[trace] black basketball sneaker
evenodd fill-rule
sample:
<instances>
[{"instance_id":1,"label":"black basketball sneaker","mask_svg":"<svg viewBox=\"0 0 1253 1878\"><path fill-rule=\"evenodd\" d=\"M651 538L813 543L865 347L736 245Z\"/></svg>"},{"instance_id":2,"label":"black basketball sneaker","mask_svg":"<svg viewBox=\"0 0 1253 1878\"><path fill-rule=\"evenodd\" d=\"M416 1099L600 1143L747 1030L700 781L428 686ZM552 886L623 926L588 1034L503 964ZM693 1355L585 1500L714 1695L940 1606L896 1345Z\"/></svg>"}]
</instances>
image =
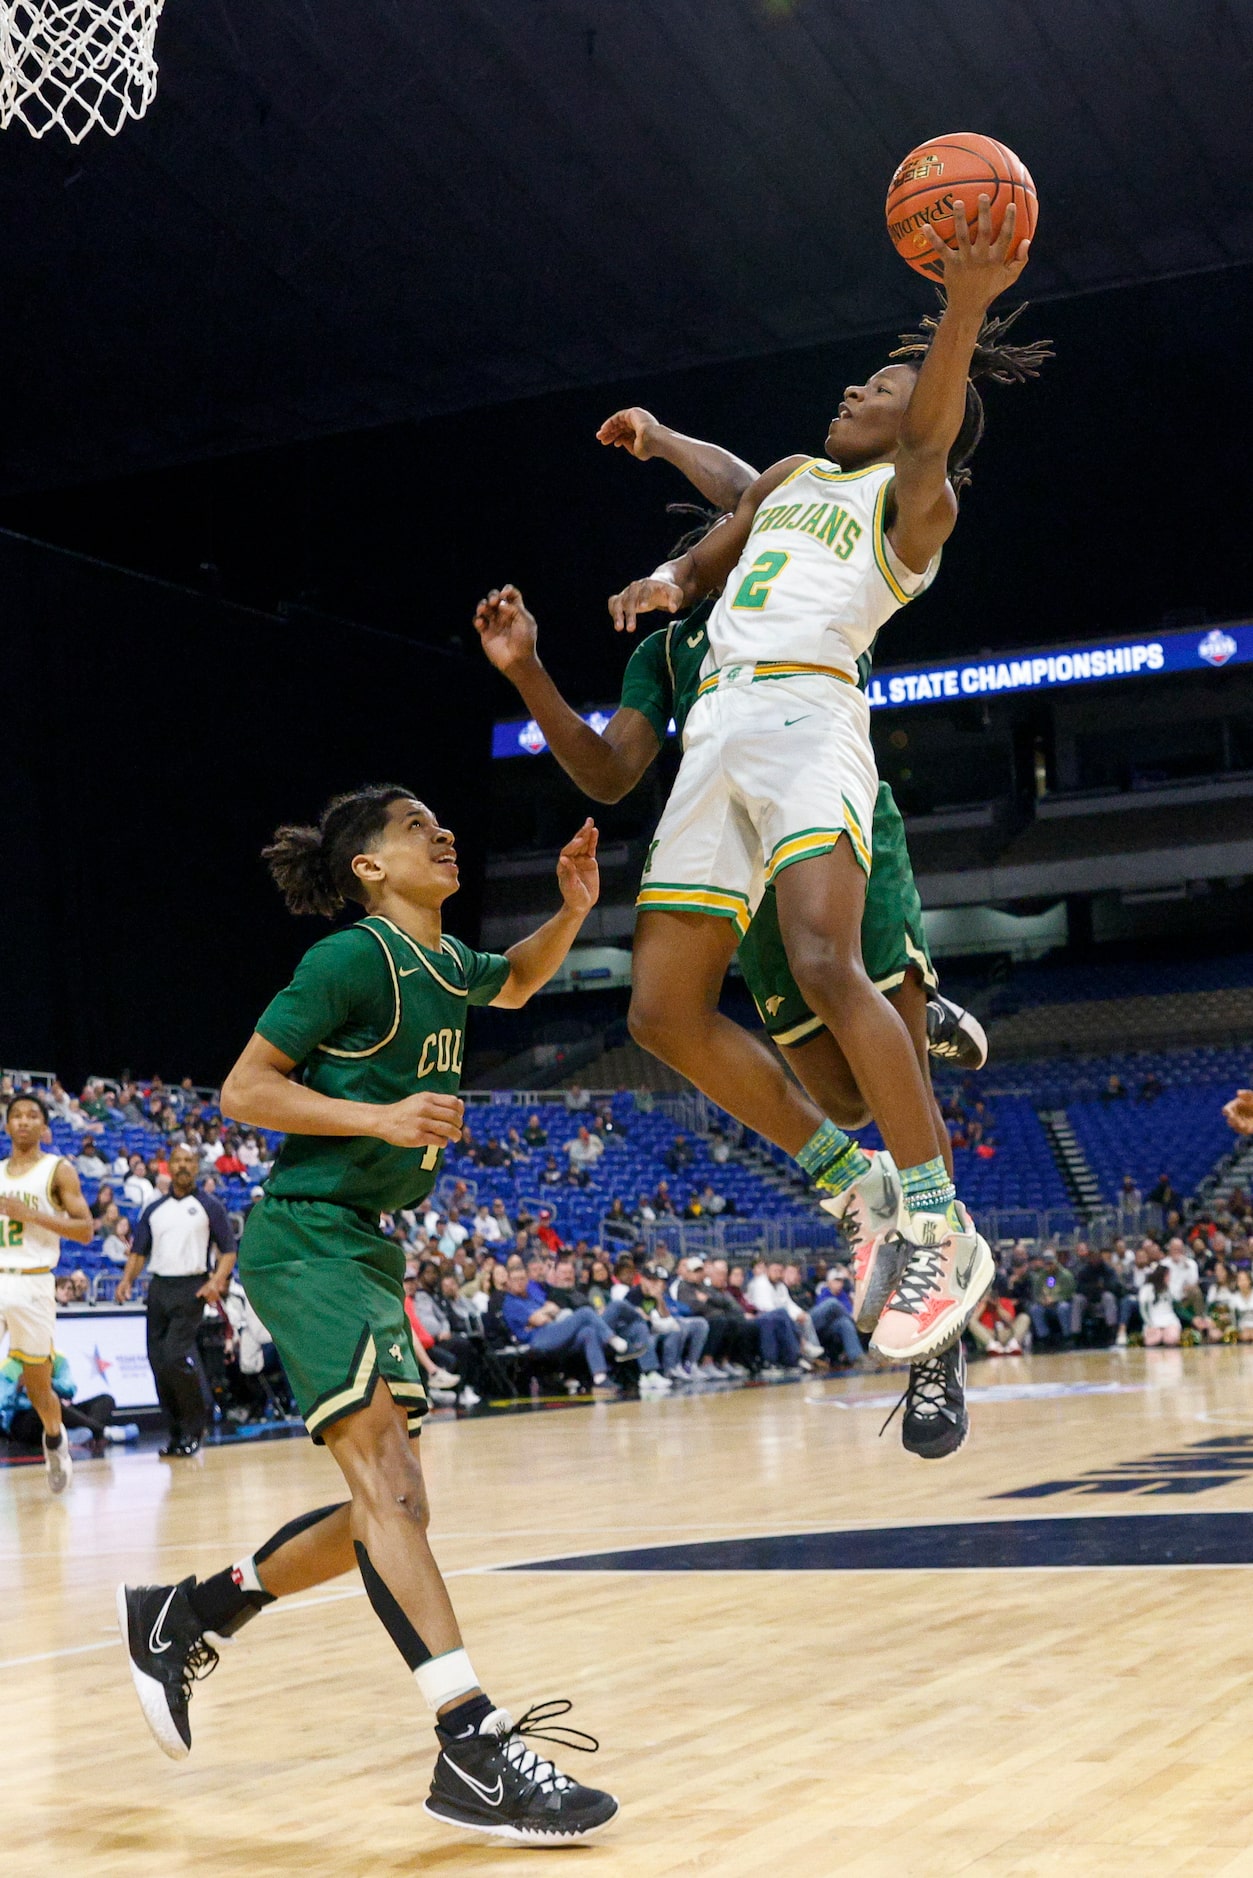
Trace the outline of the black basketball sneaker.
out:
<instances>
[{"instance_id":1,"label":"black basketball sneaker","mask_svg":"<svg viewBox=\"0 0 1253 1878\"><path fill-rule=\"evenodd\" d=\"M196 1581L192 1575L174 1586L119 1586L116 1594L119 1628L128 1651L130 1671L145 1719L160 1749L172 1759L183 1759L191 1750L191 1736L188 1712L193 1683L209 1674L219 1661L217 1651L208 1640L186 1594Z\"/></svg>"},{"instance_id":2,"label":"black basketball sneaker","mask_svg":"<svg viewBox=\"0 0 1253 1878\"><path fill-rule=\"evenodd\" d=\"M938 1059L966 1071L983 1068L988 1056L988 1041L983 1027L973 1014L933 991L928 1000L926 1014L929 1053Z\"/></svg>"},{"instance_id":3,"label":"black basketball sneaker","mask_svg":"<svg viewBox=\"0 0 1253 1878\"><path fill-rule=\"evenodd\" d=\"M493 1710L476 1733L442 1742L424 1811L442 1822L521 1844L554 1846L582 1843L601 1830L618 1812L618 1802L612 1795L577 1783L525 1744L524 1735L594 1753L599 1744L593 1737L563 1726L547 1730L544 1725L571 1711L571 1702L561 1699L532 1706L516 1724L505 1710Z\"/></svg>"},{"instance_id":4,"label":"black basketball sneaker","mask_svg":"<svg viewBox=\"0 0 1253 1878\"><path fill-rule=\"evenodd\" d=\"M945 1351L911 1366L908 1385L902 1400L905 1410L902 1425L902 1444L907 1451L927 1460L943 1459L959 1452L969 1434L969 1418L965 1401L966 1355L960 1338Z\"/></svg>"}]
</instances>

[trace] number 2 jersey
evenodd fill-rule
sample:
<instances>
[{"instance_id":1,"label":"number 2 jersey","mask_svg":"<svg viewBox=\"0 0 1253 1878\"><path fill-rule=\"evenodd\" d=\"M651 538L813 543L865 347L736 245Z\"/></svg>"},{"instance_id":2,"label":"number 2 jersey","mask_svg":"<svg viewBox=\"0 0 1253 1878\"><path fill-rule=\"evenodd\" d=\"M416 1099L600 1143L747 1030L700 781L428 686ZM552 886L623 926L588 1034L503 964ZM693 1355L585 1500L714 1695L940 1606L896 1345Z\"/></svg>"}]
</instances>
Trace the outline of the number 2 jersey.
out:
<instances>
[{"instance_id":1,"label":"number 2 jersey","mask_svg":"<svg viewBox=\"0 0 1253 1878\"><path fill-rule=\"evenodd\" d=\"M708 637L715 667L767 662L835 668L857 683L859 662L888 618L929 586L940 563L938 553L922 575L908 570L887 539L886 518L894 467L882 462L847 472L821 459L800 464L761 504L743 552L708 620Z\"/></svg>"},{"instance_id":2,"label":"number 2 jersey","mask_svg":"<svg viewBox=\"0 0 1253 1878\"><path fill-rule=\"evenodd\" d=\"M374 1104L394 1103L420 1092L456 1094L460 1085L467 1006L489 1004L505 983L511 966L503 955L478 952L453 937L443 936L438 952L422 946L389 920L373 915L316 943L303 957L290 984L273 999L256 1024L259 1035L297 1063L300 1081L325 1096ZM430 1192L439 1172L443 1150L397 1147L371 1136L340 1137L288 1134L281 1147L265 1193L279 1198L331 1201L373 1215L410 1206Z\"/></svg>"}]
</instances>

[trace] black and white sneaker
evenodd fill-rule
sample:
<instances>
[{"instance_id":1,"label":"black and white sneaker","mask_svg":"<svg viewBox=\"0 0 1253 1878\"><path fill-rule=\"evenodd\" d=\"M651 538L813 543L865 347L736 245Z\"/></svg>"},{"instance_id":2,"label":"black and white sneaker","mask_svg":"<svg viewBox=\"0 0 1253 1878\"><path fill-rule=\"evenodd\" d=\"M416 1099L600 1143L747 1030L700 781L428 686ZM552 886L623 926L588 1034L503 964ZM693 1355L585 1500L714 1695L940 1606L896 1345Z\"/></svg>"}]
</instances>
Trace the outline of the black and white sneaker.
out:
<instances>
[{"instance_id":1,"label":"black and white sneaker","mask_svg":"<svg viewBox=\"0 0 1253 1878\"><path fill-rule=\"evenodd\" d=\"M193 1683L209 1674L218 1662L218 1652L208 1641L186 1595L196 1579L190 1576L174 1586L119 1586L116 1598L119 1626L128 1653L130 1670L143 1713L157 1745L172 1759L186 1758L192 1746L188 1712Z\"/></svg>"},{"instance_id":2,"label":"black and white sneaker","mask_svg":"<svg viewBox=\"0 0 1253 1878\"><path fill-rule=\"evenodd\" d=\"M970 1430L965 1398L966 1358L961 1339L936 1356L911 1365L907 1390L888 1418L889 1422L903 1403L905 1411L902 1423L902 1444L907 1451L927 1460L940 1460L956 1454L964 1444Z\"/></svg>"},{"instance_id":3,"label":"black and white sneaker","mask_svg":"<svg viewBox=\"0 0 1253 1878\"><path fill-rule=\"evenodd\" d=\"M978 1070L986 1064L988 1053L987 1037L982 1025L973 1014L937 993L932 993L928 1000L926 1011L929 1053L939 1059L965 1071Z\"/></svg>"},{"instance_id":4,"label":"black and white sneaker","mask_svg":"<svg viewBox=\"0 0 1253 1878\"><path fill-rule=\"evenodd\" d=\"M515 1724L506 1710L493 1710L473 1735L442 1742L424 1811L445 1823L521 1844L556 1846L583 1842L598 1832L618 1813L618 1802L612 1795L577 1783L525 1744L525 1735L594 1753L599 1745L593 1737L563 1726L549 1731L544 1726L570 1711L572 1703L562 1699L535 1705Z\"/></svg>"}]
</instances>

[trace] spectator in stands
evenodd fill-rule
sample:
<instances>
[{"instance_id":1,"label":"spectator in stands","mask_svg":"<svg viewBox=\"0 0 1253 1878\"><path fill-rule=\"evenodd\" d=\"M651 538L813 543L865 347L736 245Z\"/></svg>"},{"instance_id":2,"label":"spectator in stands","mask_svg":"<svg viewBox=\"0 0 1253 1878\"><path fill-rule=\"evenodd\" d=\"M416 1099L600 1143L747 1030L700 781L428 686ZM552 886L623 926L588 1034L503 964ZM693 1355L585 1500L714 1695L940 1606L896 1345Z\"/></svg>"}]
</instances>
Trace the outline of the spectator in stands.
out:
<instances>
[{"instance_id":1,"label":"spectator in stands","mask_svg":"<svg viewBox=\"0 0 1253 1878\"><path fill-rule=\"evenodd\" d=\"M668 1181L663 1178L658 1183L652 1199L652 1205L655 1218L674 1217L676 1211L670 1194Z\"/></svg>"},{"instance_id":2,"label":"spectator in stands","mask_svg":"<svg viewBox=\"0 0 1253 1878\"><path fill-rule=\"evenodd\" d=\"M1140 1100L1144 1103L1151 1103L1160 1097L1165 1091L1165 1084L1155 1071L1150 1070L1143 1079L1140 1088Z\"/></svg>"},{"instance_id":3,"label":"spectator in stands","mask_svg":"<svg viewBox=\"0 0 1253 1878\"><path fill-rule=\"evenodd\" d=\"M485 1201L479 1203L475 1212L473 1224L474 1233L487 1245L493 1247L501 1243L504 1233L501 1222Z\"/></svg>"},{"instance_id":4,"label":"spectator in stands","mask_svg":"<svg viewBox=\"0 0 1253 1878\"><path fill-rule=\"evenodd\" d=\"M760 1317L776 1310L782 1310L792 1322L800 1345L800 1365L805 1368L816 1356L824 1354L823 1346L814 1333L809 1317L792 1296L784 1281L784 1267L781 1261L760 1262L747 1288L747 1301Z\"/></svg>"},{"instance_id":5,"label":"spectator in stands","mask_svg":"<svg viewBox=\"0 0 1253 1878\"><path fill-rule=\"evenodd\" d=\"M789 1313L782 1309L773 1309L758 1313L753 1312L745 1294L745 1274L740 1266L729 1267L726 1259L713 1260L707 1268L707 1278L712 1287L725 1293L746 1315L755 1338L759 1360L765 1365L760 1372L765 1380L777 1380L788 1374L798 1373L800 1354L799 1336Z\"/></svg>"},{"instance_id":6,"label":"spectator in stands","mask_svg":"<svg viewBox=\"0 0 1253 1878\"><path fill-rule=\"evenodd\" d=\"M1101 1101L1107 1104L1127 1099L1127 1091L1120 1076L1116 1073L1111 1073L1100 1096Z\"/></svg>"},{"instance_id":7,"label":"spectator in stands","mask_svg":"<svg viewBox=\"0 0 1253 1878\"><path fill-rule=\"evenodd\" d=\"M1231 1300L1232 1317L1238 1341L1242 1343L1253 1342L1253 1277L1247 1267L1241 1267L1236 1274L1236 1281Z\"/></svg>"},{"instance_id":8,"label":"spectator in stands","mask_svg":"<svg viewBox=\"0 0 1253 1878\"><path fill-rule=\"evenodd\" d=\"M585 1126L580 1126L575 1137L566 1143L564 1150L570 1170L582 1177L590 1176L604 1152L604 1142Z\"/></svg>"},{"instance_id":9,"label":"spectator in stands","mask_svg":"<svg viewBox=\"0 0 1253 1878\"><path fill-rule=\"evenodd\" d=\"M656 1222L657 1215L647 1194L639 1194L635 1208L630 1216L633 1222L638 1225L646 1225Z\"/></svg>"},{"instance_id":10,"label":"spectator in stands","mask_svg":"<svg viewBox=\"0 0 1253 1878\"><path fill-rule=\"evenodd\" d=\"M87 1134L83 1140L81 1150L74 1162L76 1170L81 1176L89 1179L102 1180L109 1172L107 1165L98 1152L97 1141L95 1135Z\"/></svg>"},{"instance_id":11,"label":"spectator in stands","mask_svg":"<svg viewBox=\"0 0 1253 1878\"><path fill-rule=\"evenodd\" d=\"M1072 1335L1080 1337L1086 1316L1100 1316L1112 1338L1116 1335L1119 1323L1119 1309L1123 1288L1106 1255L1096 1248L1081 1243L1076 1249L1078 1254L1074 1276L1075 1289L1072 1304Z\"/></svg>"},{"instance_id":12,"label":"spectator in stands","mask_svg":"<svg viewBox=\"0 0 1253 1878\"><path fill-rule=\"evenodd\" d=\"M103 1219L108 1209L113 1208L116 1216L116 1197L114 1187L110 1182L102 1181L97 1191L96 1198L91 1204L92 1217L97 1221Z\"/></svg>"},{"instance_id":13,"label":"spectator in stands","mask_svg":"<svg viewBox=\"0 0 1253 1878\"><path fill-rule=\"evenodd\" d=\"M1234 1329L1234 1283L1230 1269L1225 1260L1219 1259L1215 1263L1204 1293L1204 1311L1194 1319L1193 1328L1208 1341L1214 1343L1222 1342Z\"/></svg>"},{"instance_id":14,"label":"spectator in stands","mask_svg":"<svg viewBox=\"0 0 1253 1878\"><path fill-rule=\"evenodd\" d=\"M469 1323L453 1282L454 1300L450 1300L445 1291L441 1267L434 1261L425 1261L419 1269L418 1282L411 1294L415 1316L432 1340L432 1358L440 1367L459 1377L459 1400L464 1408L474 1407L481 1399L481 1392L474 1384L482 1378L483 1363L482 1352L475 1335L479 1325ZM456 1301L455 1317L451 1306Z\"/></svg>"},{"instance_id":15,"label":"spectator in stands","mask_svg":"<svg viewBox=\"0 0 1253 1878\"><path fill-rule=\"evenodd\" d=\"M1199 1274L1197 1261L1189 1252L1182 1238L1175 1236L1168 1241L1166 1249L1166 1269L1171 1298L1182 1321L1187 1325L1202 1307L1203 1302L1199 1287Z\"/></svg>"},{"instance_id":16,"label":"spectator in stands","mask_svg":"<svg viewBox=\"0 0 1253 1878\"><path fill-rule=\"evenodd\" d=\"M710 1130L708 1149L710 1158L715 1166L725 1166L732 1160L731 1146L722 1127L716 1123Z\"/></svg>"},{"instance_id":17,"label":"spectator in stands","mask_svg":"<svg viewBox=\"0 0 1253 1878\"><path fill-rule=\"evenodd\" d=\"M670 1275L663 1264L653 1263L642 1268L627 1301L642 1312L655 1339L662 1374L672 1382L689 1382L697 1379L699 1365L709 1334L708 1322L669 1296Z\"/></svg>"},{"instance_id":18,"label":"spectator in stands","mask_svg":"<svg viewBox=\"0 0 1253 1878\"><path fill-rule=\"evenodd\" d=\"M106 1232L102 1227L102 1256L113 1264L124 1265L132 1250L132 1229L130 1220L123 1215L112 1220Z\"/></svg>"},{"instance_id":19,"label":"spectator in stands","mask_svg":"<svg viewBox=\"0 0 1253 1878\"><path fill-rule=\"evenodd\" d=\"M127 1176L123 1184L123 1196L128 1204L137 1207L141 1213L156 1197L156 1188L148 1176L143 1156L134 1152L129 1158Z\"/></svg>"},{"instance_id":20,"label":"spectator in stands","mask_svg":"<svg viewBox=\"0 0 1253 1878\"><path fill-rule=\"evenodd\" d=\"M545 1166L540 1175L541 1184L547 1186L557 1186L562 1184L564 1177L554 1155L550 1154L547 1157Z\"/></svg>"},{"instance_id":21,"label":"spectator in stands","mask_svg":"<svg viewBox=\"0 0 1253 1878\"><path fill-rule=\"evenodd\" d=\"M746 1349L748 1321L743 1312L724 1292L719 1292L707 1281L705 1261L702 1255L688 1255L680 1260L668 1287L669 1296L675 1305L705 1319L709 1327L708 1341L701 1361L701 1375L714 1381L746 1375L751 1352Z\"/></svg>"},{"instance_id":22,"label":"spectator in stands","mask_svg":"<svg viewBox=\"0 0 1253 1878\"><path fill-rule=\"evenodd\" d=\"M69 1361L62 1353L54 1351L50 1379L52 1388L60 1401L63 1426L67 1428L86 1428L90 1430L89 1453L98 1457L105 1452L106 1430L115 1413L115 1400L110 1394L100 1394L75 1403L75 1387ZM24 1387L22 1366L18 1358L10 1357L0 1364L0 1430L14 1447L38 1450L42 1447L43 1425Z\"/></svg>"},{"instance_id":23,"label":"spectator in stands","mask_svg":"<svg viewBox=\"0 0 1253 1878\"><path fill-rule=\"evenodd\" d=\"M1155 1266L1140 1291L1139 1302L1145 1346L1178 1345L1181 1339L1182 1326L1171 1298L1169 1273L1164 1265Z\"/></svg>"},{"instance_id":24,"label":"spectator in stands","mask_svg":"<svg viewBox=\"0 0 1253 1878\"><path fill-rule=\"evenodd\" d=\"M516 1166L529 1160L529 1152L516 1128L511 1127L507 1133L504 1145L511 1164Z\"/></svg>"},{"instance_id":25,"label":"spectator in stands","mask_svg":"<svg viewBox=\"0 0 1253 1878\"><path fill-rule=\"evenodd\" d=\"M1123 1177L1118 1204L1122 1212L1135 1215L1139 1213L1142 1203L1142 1195L1132 1175L1128 1173Z\"/></svg>"},{"instance_id":26,"label":"spectator in stands","mask_svg":"<svg viewBox=\"0 0 1253 1878\"><path fill-rule=\"evenodd\" d=\"M573 1311L589 1306L598 1314L609 1331L625 1341L628 1355L639 1363L642 1389L645 1377L658 1376L658 1361L647 1321L642 1313L625 1299L614 1299L605 1262L597 1261L601 1275L599 1282L589 1274L587 1289L580 1286L574 1259L563 1253L554 1262L552 1279L544 1287L548 1299L563 1309ZM656 1385L650 1380L647 1387L651 1390Z\"/></svg>"},{"instance_id":27,"label":"spectator in stands","mask_svg":"<svg viewBox=\"0 0 1253 1878\"><path fill-rule=\"evenodd\" d=\"M590 1305L568 1313L546 1297L537 1306L524 1269L516 1268L509 1270L501 1315L514 1339L539 1355L581 1354L594 1390L603 1391L609 1386L608 1366L612 1355L630 1354L625 1340L614 1336Z\"/></svg>"},{"instance_id":28,"label":"spectator in stands","mask_svg":"<svg viewBox=\"0 0 1253 1878\"><path fill-rule=\"evenodd\" d=\"M586 1108L588 1104L587 1092L576 1081L567 1088L564 1093L564 1103L567 1113L575 1113Z\"/></svg>"},{"instance_id":29,"label":"spectator in stands","mask_svg":"<svg viewBox=\"0 0 1253 1878\"><path fill-rule=\"evenodd\" d=\"M851 1281L844 1267L832 1266L820 1287L810 1317L813 1331L833 1367L845 1366L856 1367L862 1363L863 1351L851 1310Z\"/></svg>"},{"instance_id":30,"label":"spectator in stands","mask_svg":"<svg viewBox=\"0 0 1253 1878\"><path fill-rule=\"evenodd\" d=\"M1045 1256L1034 1280L1030 1314L1035 1342L1046 1342L1051 1334L1056 1334L1068 1348L1073 1338L1073 1317L1071 1306L1075 1289L1075 1278L1060 1262L1055 1252L1050 1251Z\"/></svg>"},{"instance_id":31,"label":"spectator in stands","mask_svg":"<svg viewBox=\"0 0 1253 1878\"><path fill-rule=\"evenodd\" d=\"M665 1164L672 1174L679 1175L685 1172L691 1165L694 1158L694 1152L691 1145L683 1134L677 1134L664 1157Z\"/></svg>"},{"instance_id":32,"label":"spectator in stands","mask_svg":"<svg viewBox=\"0 0 1253 1878\"><path fill-rule=\"evenodd\" d=\"M734 1204L724 1195L717 1190L712 1183L706 1182L701 1191L699 1197L703 1213L710 1217L717 1217L725 1214L734 1214L735 1210Z\"/></svg>"},{"instance_id":33,"label":"spectator in stands","mask_svg":"<svg viewBox=\"0 0 1253 1878\"><path fill-rule=\"evenodd\" d=\"M548 1141L547 1131L543 1128L538 1112L531 1114L523 1133L523 1140L528 1147L533 1149L546 1146Z\"/></svg>"},{"instance_id":34,"label":"spectator in stands","mask_svg":"<svg viewBox=\"0 0 1253 1878\"><path fill-rule=\"evenodd\" d=\"M1163 1211L1178 1210L1179 1198L1167 1174L1162 1172L1157 1182L1147 1195L1148 1203L1162 1207Z\"/></svg>"},{"instance_id":35,"label":"spectator in stands","mask_svg":"<svg viewBox=\"0 0 1253 1878\"><path fill-rule=\"evenodd\" d=\"M564 1242L555 1225L552 1209L541 1206L536 1234L541 1245L548 1254L556 1254L564 1248Z\"/></svg>"}]
</instances>

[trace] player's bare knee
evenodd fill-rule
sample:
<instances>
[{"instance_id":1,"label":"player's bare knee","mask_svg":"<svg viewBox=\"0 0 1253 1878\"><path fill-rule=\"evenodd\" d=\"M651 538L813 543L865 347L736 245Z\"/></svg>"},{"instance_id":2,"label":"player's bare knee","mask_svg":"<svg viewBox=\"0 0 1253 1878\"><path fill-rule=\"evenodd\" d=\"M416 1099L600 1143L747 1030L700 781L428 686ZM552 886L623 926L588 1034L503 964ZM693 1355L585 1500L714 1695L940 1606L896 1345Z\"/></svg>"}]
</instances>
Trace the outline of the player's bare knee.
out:
<instances>
[{"instance_id":1,"label":"player's bare knee","mask_svg":"<svg viewBox=\"0 0 1253 1878\"><path fill-rule=\"evenodd\" d=\"M425 1530L429 1522L429 1503L423 1475L416 1459L406 1450L401 1453L387 1453L363 1469L353 1484L353 1497L362 1503L375 1518L407 1520Z\"/></svg>"},{"instance_id":2,"label":"player's bare knee","mask_svg":"<svg viewBox=\"0 0 1253 1878\"><path fill-rule=\"evenodd\" d=\"M632 996L628 1011L627 1021L629 1034L636 1043L660 1059L668 1061L678 1035L674 1012L670 1010L664 997L656 997L636 992Z\"/></svg>"},{"instance_id":3,"label":"player's bare knee","mask_svg":"<svg viewBox=\"0 0 1253 1878\"><path fill-rule=\"evenodd\" d=\"M806 932L788 939L787 948L789 964L802 998L812 1009L825 1012L835 1004L844 1010L849 999L857 996L867 983L859 962L850 958L846 949L821 932Z\"/></svg>"}]
</instances>

